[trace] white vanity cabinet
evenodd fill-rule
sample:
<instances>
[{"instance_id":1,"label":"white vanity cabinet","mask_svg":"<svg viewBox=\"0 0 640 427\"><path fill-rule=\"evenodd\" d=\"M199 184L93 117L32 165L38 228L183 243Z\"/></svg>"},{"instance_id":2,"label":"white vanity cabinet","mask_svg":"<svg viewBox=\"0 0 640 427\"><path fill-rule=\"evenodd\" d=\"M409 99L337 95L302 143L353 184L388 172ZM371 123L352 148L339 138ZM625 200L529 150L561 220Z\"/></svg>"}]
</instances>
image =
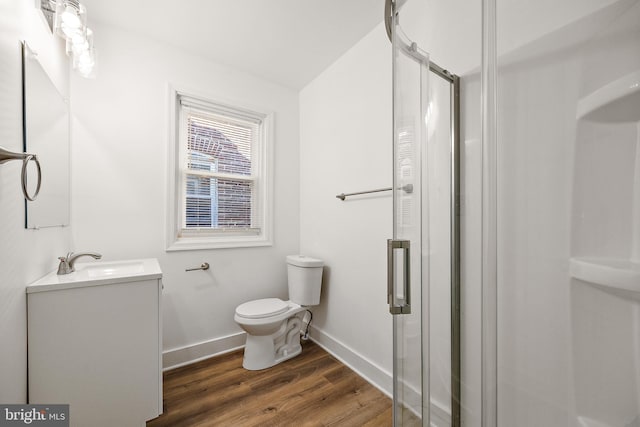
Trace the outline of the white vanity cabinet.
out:
<instances>
[{"instance_id":1,"label":"white vanity cabinet","mask_svg":"<svg viewBox=\"0 0 640 427\"><path fill-rule=\"evenodd\" d=\"M144 426L146 420L153 419L162 413L162 382L161 355L162 341L161 314L162 274L156 259L145 259L115 263L99 262L76 265L76 272L58 277L55 271L27 287L28 317L28 362L29 404L70 404L70 426L114 427Z\"/></svg>"}]
</instances>

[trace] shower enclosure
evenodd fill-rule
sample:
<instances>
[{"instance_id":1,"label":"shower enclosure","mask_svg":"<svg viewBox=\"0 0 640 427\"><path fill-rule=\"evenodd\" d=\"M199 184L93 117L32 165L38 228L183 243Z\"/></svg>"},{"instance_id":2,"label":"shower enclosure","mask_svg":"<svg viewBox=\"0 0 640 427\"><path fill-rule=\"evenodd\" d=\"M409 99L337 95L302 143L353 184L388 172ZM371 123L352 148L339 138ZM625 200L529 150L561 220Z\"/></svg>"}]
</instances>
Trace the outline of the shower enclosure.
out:
<instances>
[{"instance_id":1,"label":"shower enclosure","mask_svg":"<svg viewBox=\"0 0 640 427\"><path fill-rule=\"evenodd\" d=\"M436 108L435 98L448 92L430 64L429 47L416 45L396 27L399 14L391 13L394 45L394 239L389 243L391 287L388 295L394 323L394 425L640 427L640 0L542 2L527 0L484 0L478 10L481 31L461 27L459 31L478 40L477 63L455 72L460 76L462 115L452 114L454 108ZM460 119L460 145L438 146L439 134ZM460 242L463 255L458 264L455 245ZM461 180L460 206L456 193ZM443 17L427 17L428 24ZM444 300L450 310L441 313Z\"/></svg>"},{"instance_id":2,"label":"shower enclosure","mask_svg":"<svg viewBox=\"0 0 640 427\"><path fill-rule=\"evenodd\" d=\"M494 16L489 3L485 17L495 25L495 38L486 36L484 50L495 49L495 61L487 57L486 69L490 76L482 90L493 91L485 116L487 155L484 167L492 172L485 175L486 233L494 233L495 245L485 256L485 268L495 270L496 275L483 277L485 289L496 293L485 299L485 343L496 347L486 350L484 369L493 376L496 389L486 391L485 410L496 414L484 419L488 425L610 427L640 427L640 257L640 156L638 127L640 120L640 2L634 0L595 2L574 2L543 11L532 2L516 5L506 0L495 0Z\"/></svg>"}]
</instances>

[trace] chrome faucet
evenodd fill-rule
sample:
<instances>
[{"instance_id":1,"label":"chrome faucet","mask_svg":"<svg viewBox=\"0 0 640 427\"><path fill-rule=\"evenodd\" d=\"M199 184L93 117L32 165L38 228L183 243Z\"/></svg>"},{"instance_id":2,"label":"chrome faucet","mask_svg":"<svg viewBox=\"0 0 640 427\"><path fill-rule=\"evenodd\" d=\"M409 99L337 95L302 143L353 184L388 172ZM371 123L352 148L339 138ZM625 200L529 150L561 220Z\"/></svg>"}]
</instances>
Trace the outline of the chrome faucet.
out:
<instances>
[{"instance_id":1,"label":"chrome faucet","mask_svg":"<svg viewBox=\"0 0 640 427\"><path fill-rule=\"evenodd\" d=\"M73 254L73 252L69 252L66 256L57 258L61 261L60 262L57 274L62 275L71 273L75 271L74 265L77 259L83 256L90 256L96 259L101 259L102 255L97 253L91 253L89 252L85 253Z\"/></svg>"}]
</instances>

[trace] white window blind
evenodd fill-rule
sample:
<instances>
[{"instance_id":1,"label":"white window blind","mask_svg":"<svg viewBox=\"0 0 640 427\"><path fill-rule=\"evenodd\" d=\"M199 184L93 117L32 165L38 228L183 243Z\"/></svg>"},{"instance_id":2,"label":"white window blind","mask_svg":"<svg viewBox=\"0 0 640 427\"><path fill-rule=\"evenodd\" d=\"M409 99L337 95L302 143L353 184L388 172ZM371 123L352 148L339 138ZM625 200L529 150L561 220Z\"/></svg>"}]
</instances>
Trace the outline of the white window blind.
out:
<instances>
[{"instance_id":1,"label":"white window blind","mask_svg":"<svg viewBox=\"0 0 640 427\"><path fill-rule=\"evenodd\" d=\"M180 189L180 224L177 237L182 238L226 236L260 236L264 230L265 207L264 146L265 142L264 115L224 105L217 104L178 94L180 123L179 135Z\"/></svg>"}]
</instances>

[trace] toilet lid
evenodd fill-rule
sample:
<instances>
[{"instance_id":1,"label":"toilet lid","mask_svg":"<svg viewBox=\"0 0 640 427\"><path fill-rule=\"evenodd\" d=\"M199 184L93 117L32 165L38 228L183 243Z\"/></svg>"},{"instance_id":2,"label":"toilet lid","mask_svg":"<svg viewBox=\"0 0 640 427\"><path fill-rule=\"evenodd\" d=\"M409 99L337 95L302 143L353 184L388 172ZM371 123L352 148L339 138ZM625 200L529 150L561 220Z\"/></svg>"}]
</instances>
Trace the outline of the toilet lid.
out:
<instances>
[{"instance_id":1,"label":"toilet lid","mask_svg":"<svg viewBox=\"0 0 640 427\"><path fill-rule=\"evenodd\" d=\"M283 313L288 310L289 306L283 301L277 298L268 298L266 299L255 300L240 304L236 309L236 315L246 318L263 318Z\"/></svg>"}]
</instances>

